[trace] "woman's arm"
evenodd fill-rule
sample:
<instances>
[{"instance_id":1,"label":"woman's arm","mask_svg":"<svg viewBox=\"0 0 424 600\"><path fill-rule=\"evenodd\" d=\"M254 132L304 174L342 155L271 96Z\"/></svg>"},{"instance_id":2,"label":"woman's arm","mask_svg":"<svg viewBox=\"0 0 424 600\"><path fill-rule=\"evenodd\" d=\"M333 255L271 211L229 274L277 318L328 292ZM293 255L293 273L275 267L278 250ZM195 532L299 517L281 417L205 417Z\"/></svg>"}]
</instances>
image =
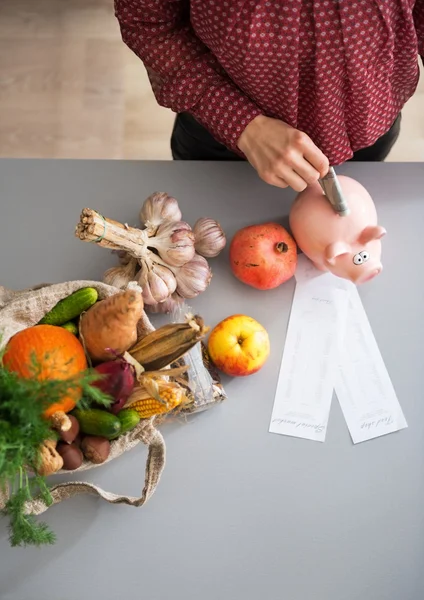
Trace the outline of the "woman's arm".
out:
<instances>
[{"instance_id":1,"label":"woman's arm","mask_svg":"<svg viewBox=\"0 0 424 600\"><path fill-rule=\"evenodd\" d=\"M190 0L115 0L115 14L120 24L123 41L143 62L147 70L153 91L159 104L176 112L189 112L219 141L235 152L243 154L266 182L279 187L291 186L298 192L328 172L328 160L307 135L278 120L265 117L259 108L231 81L214 56L196 36L190 24L189 12Z\"/></svg>"},{"instance_id":2,"label":"woman's arm","mask_svg":"<svg viewBox=\"0 0 424 600\"><path fill-rule=\"evenodd\" d=\"M416 0L413 11L415 26L417 34L418 44L418 51L421 57L424 65L424 0Z\"/></svg>"},{"instance_id":3,"label":"woman's arm","mask_svg":"<svg viewBox=\"0 0 424 600\"><path fill-rule=\"evenodd\" d=\"M123 41L143 62L147 70L154 94L159 104L176 112L189 112L212 133L215 138L232 150L240 153L237 142L245 128L254 118L261 114L261 110L231 81L208 48L197 38L190 24L189 15L189 0L115 0L115 14L119 22Z\"/></svg>"}]
</instances>

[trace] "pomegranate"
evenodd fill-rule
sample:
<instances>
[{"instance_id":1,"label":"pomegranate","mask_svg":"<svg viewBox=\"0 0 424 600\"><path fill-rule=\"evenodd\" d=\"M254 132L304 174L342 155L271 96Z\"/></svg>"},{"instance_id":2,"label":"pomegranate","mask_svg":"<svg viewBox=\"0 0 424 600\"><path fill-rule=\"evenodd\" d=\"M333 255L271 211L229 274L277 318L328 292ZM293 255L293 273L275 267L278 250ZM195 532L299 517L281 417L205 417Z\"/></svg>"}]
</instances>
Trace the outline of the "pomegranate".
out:
<instances>
[{"instance_id":1,"label":"pomegranate","mask_svg":"<svg viewBox=\"0 0 424 600\"><path fill-rule=\"evenodd\" d=\"M285 228L278 224L273 222L249 226L238 231L232 239L230 247L230 262L233 273L240 281L257 289L265 290L275 288L288 280L294 275L297 264L297 247L293 238Z\"/></svg>"}]
</instances>

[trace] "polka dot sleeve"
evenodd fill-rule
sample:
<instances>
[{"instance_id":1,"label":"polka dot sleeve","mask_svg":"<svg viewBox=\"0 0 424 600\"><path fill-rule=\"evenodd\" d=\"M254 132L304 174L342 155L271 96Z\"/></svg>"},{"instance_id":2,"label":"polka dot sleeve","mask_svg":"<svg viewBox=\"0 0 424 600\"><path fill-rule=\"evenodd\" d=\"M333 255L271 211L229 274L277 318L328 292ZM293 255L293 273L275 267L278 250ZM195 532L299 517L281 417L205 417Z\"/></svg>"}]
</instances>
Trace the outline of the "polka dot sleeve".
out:
<instances>
[{"instance_id":1,"label":"polka dot sleeve","mask_svg":"<svg viewBox=\"0 0 424 600\"><path fill-rule=\"evenodd\" d=\"M418 42L418 51L422 58L424 65L424 0L416 0L414 8L414 18L415 26L417 34Z\"/></svg>"},{"instance_id":2,"label":"polka dot sleeve","mask_svg":"<svg viewBox=\"0 0 424 600\"><path fill-rule=\"evenodd\" d=\"M257 105L244 94L229 78L215 57L194 33L189 20L189 0L115 0L115 14L119 23L123 41L143 62L147 70L154 94L159 104L176 112L189 112L203 124L217 140L239 154L237 142L243 130L251 120L262 112Z\"/></svg>"}]
</instances>

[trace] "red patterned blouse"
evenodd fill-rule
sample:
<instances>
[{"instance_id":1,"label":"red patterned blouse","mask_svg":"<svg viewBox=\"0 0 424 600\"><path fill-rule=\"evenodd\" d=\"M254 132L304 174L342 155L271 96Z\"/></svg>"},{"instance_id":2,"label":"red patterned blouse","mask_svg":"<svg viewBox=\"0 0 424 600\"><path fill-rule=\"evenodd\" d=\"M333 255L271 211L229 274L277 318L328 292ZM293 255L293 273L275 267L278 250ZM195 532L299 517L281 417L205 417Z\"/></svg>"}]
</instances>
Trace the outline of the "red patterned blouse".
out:
<instances>
[{"instance_id":1,"label":"red patterned blouse","mask_svg":"<svg viewBox=\"0 0 424 600\"><path fill-rule=\"evenodd\" d=\"M144 61L158 103L177 112L188 111L220 141L238 154L237 140L248 123L259 114L280 119L307 133L334 165L344 162L357 150L371 145L387 131L405 103L415 91L419 76L418 55L424 56L424 0L115 0L115 10L124 42Z\"/></svg>"}]
</instances>

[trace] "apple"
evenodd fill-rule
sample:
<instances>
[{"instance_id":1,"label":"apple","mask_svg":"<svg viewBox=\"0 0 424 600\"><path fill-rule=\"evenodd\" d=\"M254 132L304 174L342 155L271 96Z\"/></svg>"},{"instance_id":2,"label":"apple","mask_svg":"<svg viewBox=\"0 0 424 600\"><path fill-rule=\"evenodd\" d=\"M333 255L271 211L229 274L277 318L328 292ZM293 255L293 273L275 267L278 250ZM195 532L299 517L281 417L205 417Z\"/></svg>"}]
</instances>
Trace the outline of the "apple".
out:
<instances>
[{"instance_id":1,"label":"apple","mask_svg":"<svg viewBox=\"0 0 424 600\"><path fill-rule=\"evenodd\" d=\"M270 345L268 333L262 325L251 317L239 313L228 317L216 325L210 334L208 342L208 350L210 358L218 369L229 376L248 376L260 370L266 361L270 353Z\"/></svg>"}]
</instances>

